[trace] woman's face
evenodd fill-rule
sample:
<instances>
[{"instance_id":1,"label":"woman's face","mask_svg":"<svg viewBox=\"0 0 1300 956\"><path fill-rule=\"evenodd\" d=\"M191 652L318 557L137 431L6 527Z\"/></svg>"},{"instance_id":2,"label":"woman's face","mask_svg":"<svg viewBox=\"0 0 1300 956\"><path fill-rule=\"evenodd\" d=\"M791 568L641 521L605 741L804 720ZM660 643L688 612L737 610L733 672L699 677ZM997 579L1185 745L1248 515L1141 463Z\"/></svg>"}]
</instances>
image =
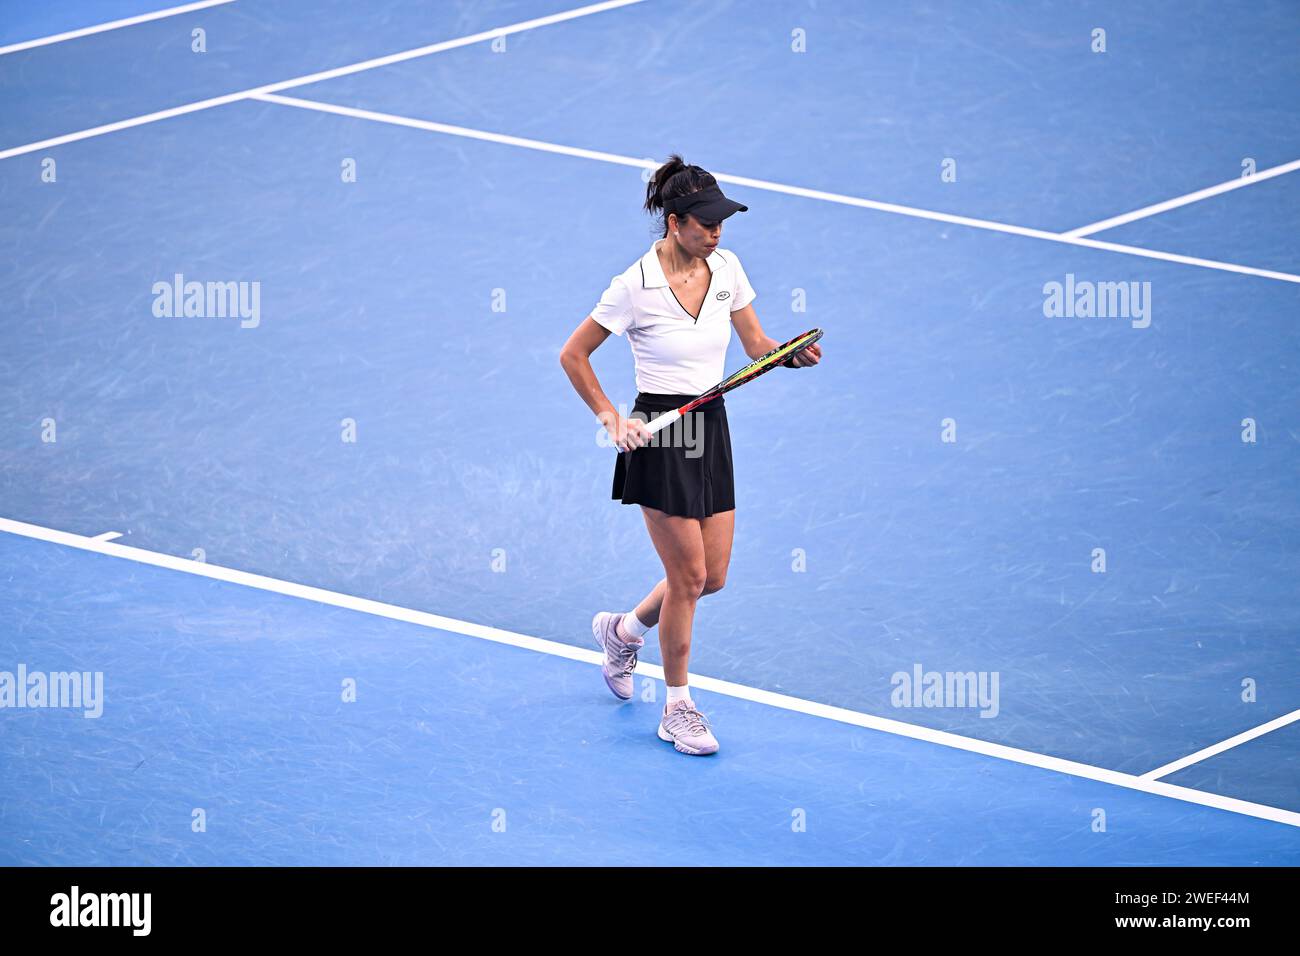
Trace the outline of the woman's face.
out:
<instances>
[{"instance_id":1,"label":"woman's face","mask_svg":"<svg viewBox=\"0 0 1300 956\"><path fill-rule=\"evenodd\" d=\"M673 213L673 217L677 224L676 240L688 254L697 258L707 258L719 244L722 228L722 222L704 222L695 218L692 214L688 213L684 220Z\"/></svg>"}]
</instances>

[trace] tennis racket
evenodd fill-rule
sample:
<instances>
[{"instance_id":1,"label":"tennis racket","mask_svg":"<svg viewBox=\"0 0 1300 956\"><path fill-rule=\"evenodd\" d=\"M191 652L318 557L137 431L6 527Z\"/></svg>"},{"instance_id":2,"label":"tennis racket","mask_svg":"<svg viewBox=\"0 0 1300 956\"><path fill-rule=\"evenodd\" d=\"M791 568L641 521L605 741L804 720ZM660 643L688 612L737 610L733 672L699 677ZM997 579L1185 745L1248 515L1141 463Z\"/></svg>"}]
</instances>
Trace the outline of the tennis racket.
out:
<instances>
[{"instance_id":1,"label":"tennis racket","mask_svg":"<svg viewBox=\"0 0 1300 956\"><path fill-rule=\"evenodd\" d=\"M787 362L797 354L819 340L824 332L818 328L804 333L775 348L725 379L698 397L677 409L661 414L646 424L646 430L653 435L678 420L686 413L754 379L772 369Z\"/></svg>"}]
</instances>

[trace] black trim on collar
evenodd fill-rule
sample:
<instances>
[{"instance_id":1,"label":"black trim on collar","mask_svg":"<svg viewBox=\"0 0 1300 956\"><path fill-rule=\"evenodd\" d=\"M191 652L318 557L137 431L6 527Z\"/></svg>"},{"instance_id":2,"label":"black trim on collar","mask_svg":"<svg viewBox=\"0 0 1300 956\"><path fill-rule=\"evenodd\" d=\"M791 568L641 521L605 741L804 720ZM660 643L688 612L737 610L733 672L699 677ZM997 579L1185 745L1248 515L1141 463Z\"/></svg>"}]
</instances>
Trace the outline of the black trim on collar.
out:
<instances>
[{"instance_id":1,"label":"black trim on collar","mask_svg":"<svg viewBox=\"0 0 1300 956\"><path fill-rule=\"evenodd\" d=\"M693 315L689 311L681 302L672 288L670 281L668 287L675 300L684 313L692 317L694 324L698 324L698 320L709 303L713 288L712 271L711 269L705 296L701 303L699 314Z\"/></svg>"},{"instance_id":2,"label":"black trim on collar","mask_svg":"<svg viewBox=\"0 0 1300 956\"><path fill-rule=\"evenodd\" d=\"M669 283L670 292L679 306L687 315L692 317L695 324L698 324L698 315L692 315L680 301L675 292ZM701 306L701 314L704 307L708 300L708 292L706 291L705 299ZM710 287L711 289L711 282Z\"/></svg>"}]
</instances>

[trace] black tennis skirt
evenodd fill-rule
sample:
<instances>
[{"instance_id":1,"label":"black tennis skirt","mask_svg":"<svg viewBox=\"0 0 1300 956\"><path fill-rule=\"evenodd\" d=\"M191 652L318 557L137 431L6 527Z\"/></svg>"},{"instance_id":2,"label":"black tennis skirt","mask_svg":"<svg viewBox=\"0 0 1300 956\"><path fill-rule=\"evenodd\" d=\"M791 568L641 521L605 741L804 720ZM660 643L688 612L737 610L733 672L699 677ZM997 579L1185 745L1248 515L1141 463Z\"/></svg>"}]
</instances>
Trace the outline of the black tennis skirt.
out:
<instances>
[{"instance_id":1,"label":"black tennis skirt","mask_svg":"<svg viewBox=\"0 0 1300 956\"><path fill-rule=\"evenodd\" d=\"M654 436L651 444L616 455L612 498L627 504L644 505L674 516L701 518L735 509L732 451L723 397L718 397L686 415ZM639 393L631 415L648 421L662 413L679 408L695 396Z\"/></svg>"}]
</instances>

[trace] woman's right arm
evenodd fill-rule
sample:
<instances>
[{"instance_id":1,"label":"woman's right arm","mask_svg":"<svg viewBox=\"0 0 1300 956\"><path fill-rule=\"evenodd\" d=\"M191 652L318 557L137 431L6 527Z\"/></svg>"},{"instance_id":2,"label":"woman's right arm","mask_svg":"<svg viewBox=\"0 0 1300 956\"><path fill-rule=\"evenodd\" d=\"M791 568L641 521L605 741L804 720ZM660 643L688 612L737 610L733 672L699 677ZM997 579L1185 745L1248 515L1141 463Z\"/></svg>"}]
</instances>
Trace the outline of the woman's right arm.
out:
<instances>
[{"instance_id":1,"label":"woman's right arm","mask_svg":"<svg viewBox=\"0 0 1300 956\"><path fill-rule=\"evenodd\" d=\"M576 391L596 416L621 452L645 445L650 438L640 419L622 419L601 388L590 362L590 357L611 333L588 316L574 331L560 352L560 363Z\"/></svg>"}]
</instances>

